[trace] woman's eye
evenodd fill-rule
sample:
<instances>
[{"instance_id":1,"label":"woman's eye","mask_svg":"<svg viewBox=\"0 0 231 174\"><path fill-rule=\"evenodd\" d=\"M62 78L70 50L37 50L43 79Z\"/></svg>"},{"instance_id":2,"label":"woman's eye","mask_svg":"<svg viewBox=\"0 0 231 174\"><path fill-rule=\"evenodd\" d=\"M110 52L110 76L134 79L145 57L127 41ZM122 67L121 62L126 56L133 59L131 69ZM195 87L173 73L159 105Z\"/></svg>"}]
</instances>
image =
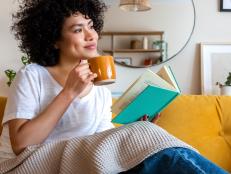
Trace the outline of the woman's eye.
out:
<instances>
[{"instance_id":1,"label":"woman's eye","mask_svg":"<svg viewBox=\"0 0 231 174\"><path fill-rule=\"evenodd\" d=\"M94 29L94 28L93 24L91 27L90 25L90 29Z\"/></svg>"},{"instance_id":2,"label":"woman's eye","mask_svg":"<svg viewBox=\"0 0 231 174\"><path fill-rule=\"evenodd\" d=\"M77 33L78 33L82 31L82 29L75 29L74 32Z\"/></svg>"}]
</instances>

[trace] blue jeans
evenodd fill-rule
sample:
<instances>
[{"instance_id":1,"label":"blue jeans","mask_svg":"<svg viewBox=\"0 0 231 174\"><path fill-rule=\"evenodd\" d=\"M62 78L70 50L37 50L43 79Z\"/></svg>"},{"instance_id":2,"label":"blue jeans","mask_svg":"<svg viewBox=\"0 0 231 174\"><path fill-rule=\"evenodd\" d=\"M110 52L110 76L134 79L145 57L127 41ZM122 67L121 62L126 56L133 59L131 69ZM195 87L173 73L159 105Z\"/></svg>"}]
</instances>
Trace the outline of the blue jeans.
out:
<instances>
[{"instance_id":1,"label":"blue jeans","mask_svg":"<svg viewBox=\"0 0 231 174\"><path fill-rule=\"evenodd\" d=\"M178 147L180 148L171 148L165 149L153 155L146 159L141 163L128 171L122 172L124 174L228 174L228 173L196 152L193 151L189 149Z\"/></svg>"}]
</instances>

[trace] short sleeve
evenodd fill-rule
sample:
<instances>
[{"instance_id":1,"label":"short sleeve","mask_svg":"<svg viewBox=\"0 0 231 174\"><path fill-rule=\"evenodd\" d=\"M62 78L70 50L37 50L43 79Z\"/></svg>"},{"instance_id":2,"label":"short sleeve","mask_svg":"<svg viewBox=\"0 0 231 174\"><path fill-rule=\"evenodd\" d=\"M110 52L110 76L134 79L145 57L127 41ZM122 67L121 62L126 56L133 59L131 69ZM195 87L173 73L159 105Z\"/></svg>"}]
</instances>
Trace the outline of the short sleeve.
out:
<instances>
[{"instance_id":1,"label":"short sleeve","mask_svg":"<svg viewBox=\"0 0 231 174\"><path fill-rule=\"evenodd\" d=\"M10 88L9 96L8 97L5 111L3 120L3 124L10 120L17 118L22 119L31 119L36 116L39 112L39 87L38 74L38 70L36 73L36 69L30 68L32 66L28 65L27 66L19 70Z\"/></svg>"}]
</instances>

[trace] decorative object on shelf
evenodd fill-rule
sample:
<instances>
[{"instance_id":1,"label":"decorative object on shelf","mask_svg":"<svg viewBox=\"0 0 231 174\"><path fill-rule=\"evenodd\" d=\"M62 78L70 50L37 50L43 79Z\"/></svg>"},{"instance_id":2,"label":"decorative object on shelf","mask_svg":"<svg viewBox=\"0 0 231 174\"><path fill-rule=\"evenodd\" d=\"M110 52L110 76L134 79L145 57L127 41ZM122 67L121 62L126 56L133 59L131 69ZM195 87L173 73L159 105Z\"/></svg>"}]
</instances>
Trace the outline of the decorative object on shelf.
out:
<instances>
[{"instance_id":1,"label":"decorative object on shelf","mask_svg":"<svg viewBox=\"0 0 231 174\"><path fill-rule=\"evenodd\" d=\"M143 39L143 49L147 50L148 48L148 40L147 36L144 36Z\"/></svg>"},{"instance_id":2,"label":"decorative object on shelf","mask_svg":"<svg viewBox=\"0 0 231 174\"><path fill-rule=\"evenodd\" d=\"M223 84L219 82L215 83L218 85L219 85L220 90L220 94L223 95L231 95L231 72L229 72L227 77L225 83Z\"/></svg>"},{"instance_id":3,"label":"decorative object on shelf","mask_svg":"<svg viewBox=\"0 0 231 174\"><path fill-rule=\"evenodd\" d=\"M218 82L222 79L226 79L228 71L229 73L231 69L231 43L201 43L201 86L202 94L205 95L220 95L220 89L218 84L217 86L217 82Z\"/></svg>"},{"instance_id":4,"label":"decorative object on shelf","mask_svg":"<svg viewBox=\"0 0 231 174\"><path fill-rule=\"evenodd\" d=\"M225 12L231 12L231 0L220 0L220 11Z\"/></svg>"},{"instance_id":5,"label":"decorative object on shelf","mask_svg":"<svg viewBox=\"0 0 231 174\"><path fill-rule=\"evenodd\" d=\"M156 40L158 41L154 41L152 46L154 50L155 49L161 49L162 47L163 41L161 40Z\"/></svg>"},{"instance_id":6,"label":"decorative object on shelf","mask_svg":"<svg viewBox=\"0 0 231 174\"><path fill-rule=\"evenodd\" d=\"M15 79L16 75L16 71L12 69L8 69L4 71L8 79L7 84L9 87L11 85L13 80ZM28 57L26 56L22 56L21 58L21 62L22 62L24 66L31 63Z\"/></svg>"},{"instance_id":7,"label":"decorative object on shelf","mask_svg":"<svg viewBox=\"0 0 231 174\"><path fill-rule=\"evenodd\" d=\"M132 65L132 58L130 57L114 57L116 62L121 64L128 65Z\"/></svg>"},{"instance_id":8,"label":"decorative object on shelf","mask_svg":"<svg viewBox=\"0 0 231 174\"><path fill-rule=\"evenodd\" d=\"M120 0L120 4L119 5L120 9L124 10L125 11L146 11L151 10L151 6L149 2L149 0Z\"/></svg>"},{"instance_id":9,"label":"decorative object on shelf","mask_svg":"<svg viewBox=\"0 0 231 174\"><path fill-rule=\"evenodd\" d=\"M156 40L158 41L154 41L152 47L154 48L152 49L161 50L161 55L160 62L163 62L167 60L168 58L168 45L166 41L162 40Z\"/></svg>"},{"instance_id":10,"label":"decorative object on shelf","mask_svg":"<svg viewBox=\"0 0 231 174\"><path fill-rule=\"evenodd\" d=\"M133 49L141 49L142 47L141 41L139 40L131 40L131 44L130 48Z\"/></svg>"},{"instance_id":11,"label":"decorative object on shelf","mask_svg":"<svg viewBox=\"0 0 231 174\"><path fill-rule=\"evenodd\" d=\"M150 58L148 58L144 60L144 64L145 66L149 66L153 64L153 60Z\"/></svg>"}]
</instances>

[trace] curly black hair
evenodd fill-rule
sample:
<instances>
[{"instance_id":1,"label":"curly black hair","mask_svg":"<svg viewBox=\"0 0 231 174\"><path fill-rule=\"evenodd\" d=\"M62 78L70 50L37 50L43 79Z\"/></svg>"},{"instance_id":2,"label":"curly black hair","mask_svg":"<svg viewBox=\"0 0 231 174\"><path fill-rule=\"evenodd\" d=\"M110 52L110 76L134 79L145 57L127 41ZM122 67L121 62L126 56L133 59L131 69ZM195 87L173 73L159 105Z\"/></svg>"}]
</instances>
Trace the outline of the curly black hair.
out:
<instances>
[{"instance_id":1,"label":"curly black hair","mask_svg":"<svg viewBox=\"0 0 231 174\"><path fill-rule=\"evenodd\" d=\"M104 2L100 0L21 0L19 8L19 11L13 14L13 18L14 22L11 28L14 34L16 39L20 41L19 46L22 52L27 54L31 62L33 62L43 66L52 66L56 65L59 61L59 50L55 49L54 46L61 36L61 32L64 20L77 12L79 12L88 17L93 21L93 26L96 31L99 35L102 30L104 21L103 20L105 12L107 8Z\"/></svg>"}]
</instances>

